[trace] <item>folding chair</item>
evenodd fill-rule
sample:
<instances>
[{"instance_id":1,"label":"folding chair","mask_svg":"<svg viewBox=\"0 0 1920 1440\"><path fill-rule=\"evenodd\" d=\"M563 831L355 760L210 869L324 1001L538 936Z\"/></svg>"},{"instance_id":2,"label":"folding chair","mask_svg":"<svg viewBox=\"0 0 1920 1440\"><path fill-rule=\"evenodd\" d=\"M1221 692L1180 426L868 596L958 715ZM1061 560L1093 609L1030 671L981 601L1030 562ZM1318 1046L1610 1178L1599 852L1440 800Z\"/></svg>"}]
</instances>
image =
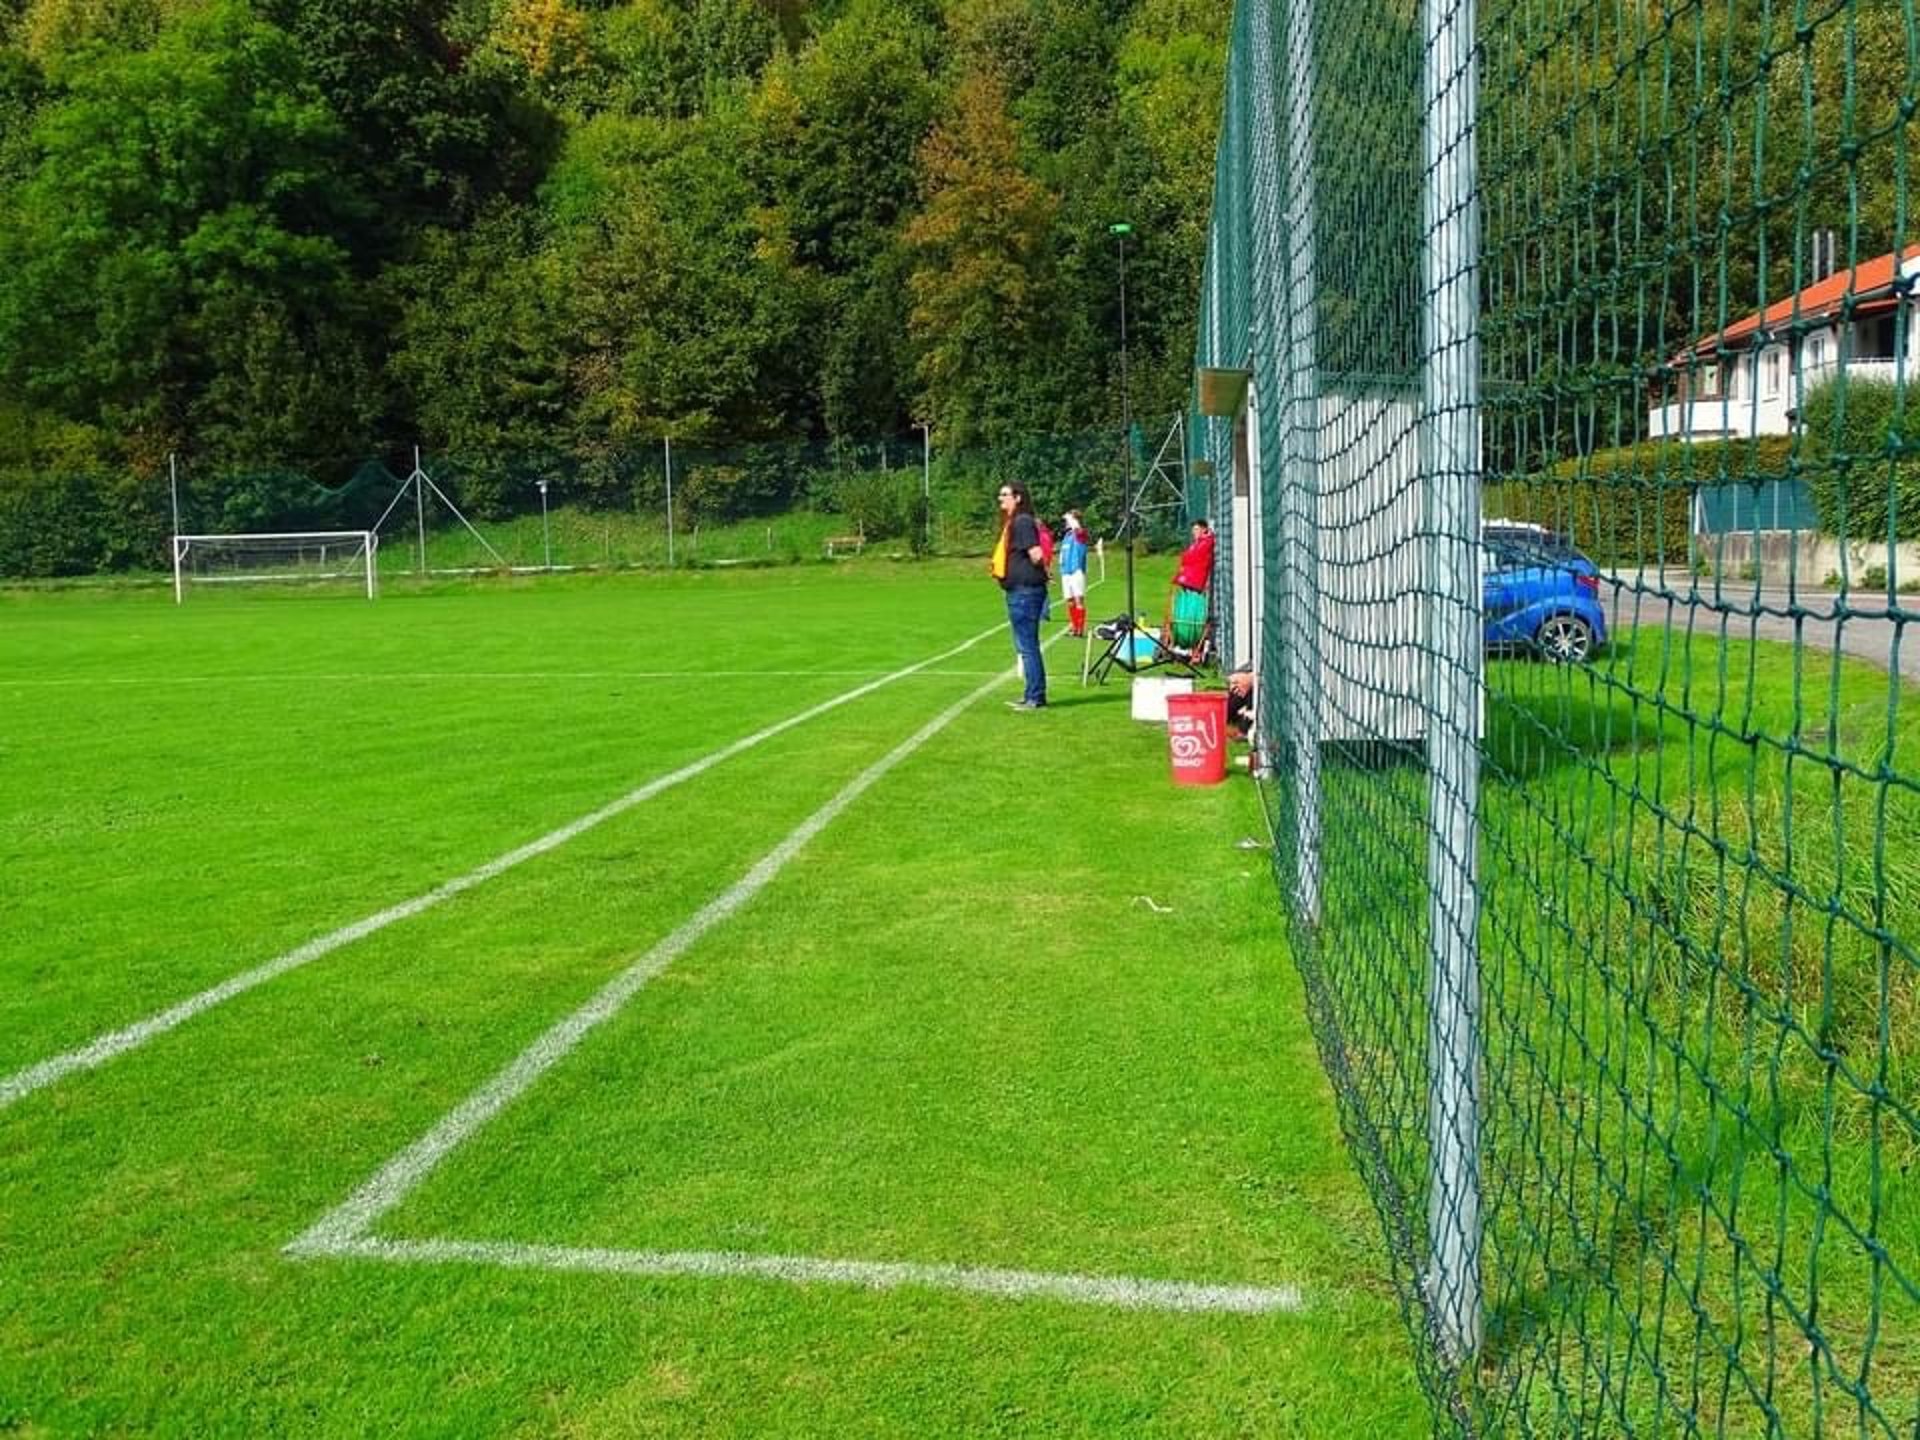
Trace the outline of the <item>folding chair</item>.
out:
<instances>
[{"instance_id":1,"label":"folding chair","mask_svg":"<svg viewBox=\"0 0 1920 1440\"><path fill-rule=\"evenodd\" d=\"M1094 634L1109 642L1106 651L1083 670L1083 684L1088 678L1102 683L1115 667L1134 673L1168 666L1198 679L1202 669L1212 661L1214 631L1208 594L1171 586L1165 620L1157 633L1123 615L1094 628Z\"/></svg>"},{"instance_id":2,"label":"folding chair","mask_svg":"<svg viewBox=\"0 0 1920 1440\"><path fill-rule=\"evenodd\" d=\"M1175 584L1170 590L1166 621L1160 636L1159 644L1180 662L1194 668L1211 663L1213 655L1214 627L1209 593L1185 588Z\"/></svg>"}]
</instances>

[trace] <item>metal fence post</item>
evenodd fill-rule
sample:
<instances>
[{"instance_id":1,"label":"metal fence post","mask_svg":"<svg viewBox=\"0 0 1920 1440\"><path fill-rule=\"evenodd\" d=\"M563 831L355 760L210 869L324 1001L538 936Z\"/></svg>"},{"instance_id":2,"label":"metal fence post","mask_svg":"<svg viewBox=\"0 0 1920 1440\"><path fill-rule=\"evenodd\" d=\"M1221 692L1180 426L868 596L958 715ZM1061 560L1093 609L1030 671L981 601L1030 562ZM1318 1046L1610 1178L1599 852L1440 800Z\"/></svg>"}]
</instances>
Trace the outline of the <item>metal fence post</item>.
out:
<instances>
[{"instance_id":1,"label":"metal fence post","mask_svg":"<svg viewBox=\"0 0 1920 1440\"><path fill-rule=\"evenodd\" d=\"M1429 1265L1425 1290L1437 1347L1445 1362L1462 1365L1478 1352L1482 1336L1480 1174L1479 908L1477 850L1482 656L1478 494L1481 468L1475 132L1474 0L1425 0L1425 411L1422 429L1432 551L1428 692L1434 707L1429 728L1429 1002L1428 1017Z\"/></svg>"},{"instance_id":2,"label":"metal fence post","mask_svg":"<svg viewBox=\"0 0 1920 1440\"><path fill-rule=\"evenodd\" d=\"M1286 540L1285 589L1292 757L1295 770L1298 851L1296 901L1300 922L1313 927L1321 920L1322 852L1320 746L1322 723L1318 647L1318 548L1311 533L1319 521L1319 396L1315 270L1315 201L1313 164L1314 0L1289 0L1285 73L1287 79L1285 231L1289 249L1288 279L1283 289L1288 382L1285 398L1283 521ZM1255 5L1256 54L1266 49L1269 84L1275 68L1270 28L1264 21L1265 5Z\"/></svg>"}]
</instances>

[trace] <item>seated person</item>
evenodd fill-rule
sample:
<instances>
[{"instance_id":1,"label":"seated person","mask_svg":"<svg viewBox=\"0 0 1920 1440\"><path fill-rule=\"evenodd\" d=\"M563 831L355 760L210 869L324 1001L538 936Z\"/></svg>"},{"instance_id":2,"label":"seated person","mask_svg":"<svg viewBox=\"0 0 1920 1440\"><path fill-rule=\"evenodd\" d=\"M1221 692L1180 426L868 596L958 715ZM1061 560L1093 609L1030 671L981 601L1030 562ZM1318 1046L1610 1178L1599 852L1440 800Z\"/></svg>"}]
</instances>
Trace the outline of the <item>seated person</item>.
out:
<instances>
[{"instance_id":1,"label":"seated person","mask_svg":"<svg viewBox=\"0 0 1920 1440\"><path fill-rule=\"evenodd\" d=\"M1230 674L1227 681L1227 725L1230 738L1245 740L1252 730L1254 699L1255 676L1249 668L1238 668Z\"/></svg>"},{"instance_id":2,"label":"seated person","mask_svg":"<svg viewBox=\"0 0 1920 1440\"><path fill-rule=\"evenodd\" d=\"M1166 642L1175 649L1187 651L1200 644L1204 635L1209 606L1208 593L1215 554L1215 538L1207 520L1193 521L1191 544L1181 554L1170 597Z\"/></svg>"},{"instance_id":3,"label":"seated person","mask_svg":"<svg viewBox=\"0 0 1920 1440\"><path fill-rule=\"evenodd\" d=\"M1214 560L1215 537L1206 518L1193 521L1191 542L1181 555L1174 582L1176 586L1189 591L1204 593L1209 588Z\"/></svg>"}]
</instances>

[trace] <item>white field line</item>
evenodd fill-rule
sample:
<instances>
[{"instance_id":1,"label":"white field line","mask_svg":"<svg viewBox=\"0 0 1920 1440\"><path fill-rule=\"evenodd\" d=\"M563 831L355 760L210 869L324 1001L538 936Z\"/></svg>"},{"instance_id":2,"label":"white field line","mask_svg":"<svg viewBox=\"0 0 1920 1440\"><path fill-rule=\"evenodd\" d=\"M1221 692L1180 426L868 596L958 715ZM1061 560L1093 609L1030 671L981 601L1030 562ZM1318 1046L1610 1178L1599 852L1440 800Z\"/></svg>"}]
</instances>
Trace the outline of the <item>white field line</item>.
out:
<instances>
[{"instance_id":1,"label":"white field line","mask_svg":"<svg viewBox=\"0 0 1920 1440\"><path fill-rule=\"evenodd\" d=\"M1065 1274L969 1266L860 1261L720 1252L662 1252L447 1240L401 1241L361 1237L321 1247L309 1246L300 1253L401 1263L486 1265L548 1272L614 1274L649 1277L752 1278L802 1285L837 1284L880 1290L911 1288L957 1291L1010 1300L1045 1299L1117 1309L1170 1312L1259 1314L1302 1311L1306 1306L1299 1286L1220 1285L1114 1276Z\"/></svg>"},{"instance_id":2,"label":"white field line","mask_svg":"<svg viewBox=\"0 0 1920 1440\"><path fill-rule=\"evenodd\" d=\"M531 859L547 853L612 818L701 773L796 726L902 678L942 662L1002 632L997 625L946 652L853 689L734 742L667 775L655 779L604 806L429 891L333 931L125 1027L104 1033L83 1046L0 1077L0 1110L76 1072L96 1068L231 999L399 921L418 915Z\"/></svg>"},{"instance_id":3,"label":"white field line","mask_svg":"<svg viewBox=\"0 0 1920 1440\"><path fill-rule=\"evenodd\" d=\"M284 1248L298 1258L362 1258L404 1263L471 1263L540 1270L661 1276L750 1277L799 1284L832 1283L875 1289L928 1288L968 1292L1006 1299L1039 1298L1133 1310L1248 1313L1302 1310L1304 1303L1298 1286L1235 1286L978 1267L753 1255L729 1252L654 1252L445 1240L399 1241L370 1236L371 1229L425 1181L438 1165L553 1068L689 947L766 887L801 849L867 789L1005 679L997 677L939 715L857 777L785 838L743 877L597 992L581 1009L557 1023L414 1143L394 1157L355 1193Z\"/></svg>"},{"instance_id":4,"label":"white field line","mask_svg":"<svg viewBox=\"0 0 1920 1440\"><path fill-rule=\"evenodd\" d=\"M218 684L357 683L452 681L552 682L557 681L623 681L652 680L706 682L716 679L791 678L844 678L885 675L889 672L868 667L848 669L807 668L799 669L512 672L396 671L370 672L302 672L148 676L144 677L9 677L0 684L6 688L201 686ZM910 673L921 676L984 675L986 670L930 669L917 666Z\"/></svg>"},{"instance_id":5,"label":"white field line","mask_svg":"<svg viewBox=\"0 0 1920 1440\"><path fill-rule=\"evenodd\" d=\"M329 1253L335 1246L362 1239L382 1216L395 1207L451 1153L568 1055L596 1027L615 1016L635 994L713 927L723 922L773 880L800 849L872 785L983 696L1005 684L1005 676L997 676L939 714L855 778L779 842L738 881L709 902L600 989L579 1010L557 1022L419 1139L391 1159L362 1187L288 1246L289 1253Z\"/></svg>"}]
</instances>

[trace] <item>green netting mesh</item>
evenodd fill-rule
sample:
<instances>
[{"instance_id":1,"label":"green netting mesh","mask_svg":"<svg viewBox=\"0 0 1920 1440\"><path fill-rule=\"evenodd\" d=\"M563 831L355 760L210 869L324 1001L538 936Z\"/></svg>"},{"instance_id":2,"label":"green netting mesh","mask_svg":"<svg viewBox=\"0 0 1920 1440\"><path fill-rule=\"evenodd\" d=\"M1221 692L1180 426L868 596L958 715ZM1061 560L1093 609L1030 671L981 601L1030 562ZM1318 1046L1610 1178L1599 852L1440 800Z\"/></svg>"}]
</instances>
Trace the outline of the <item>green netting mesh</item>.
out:
<instances>
[{"instance_id":1,"label":"green netting mesh","mask_svg":"<svg viewBox=\"0 0 1920 1440\"><path fill-rule=\"evenodd\" d=\"M1189 453L1229 534L1228 653L1257 667L1279 886L1354 1156L1374 1196L1440 1432L1498 1435L1918 1436L1920 1429L1920 757L1905 581L1920 578L1920 422L1908 392L1920 351L1920 244L1909 216L1909 152L1920 107L1920 19L1911 0L1746 5L1535 0L1422 7L1343 0L1243 0L1236 17L1200 326Z\"/></svg>"}]
</instances>

